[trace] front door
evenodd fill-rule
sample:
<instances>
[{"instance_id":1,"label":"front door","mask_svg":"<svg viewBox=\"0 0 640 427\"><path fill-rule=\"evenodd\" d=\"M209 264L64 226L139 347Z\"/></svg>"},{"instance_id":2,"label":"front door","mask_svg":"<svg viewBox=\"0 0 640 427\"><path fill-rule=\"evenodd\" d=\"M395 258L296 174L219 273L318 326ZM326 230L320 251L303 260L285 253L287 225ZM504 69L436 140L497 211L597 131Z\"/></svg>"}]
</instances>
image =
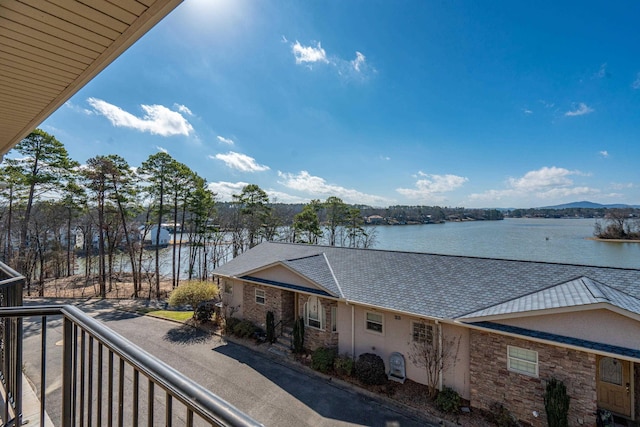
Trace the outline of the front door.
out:
<instances>
[{"instance_id":1,"label":"front door","mask_svg":"<svg viewBox=\"0 0 640 427\"><path fill-rule=\"evenodd\" d=\"M597 389L598 407L627 417L631 417L631 379L630 375L632 363L609 357L598 357L597 362Z\"/></svg>"}]
</instances>

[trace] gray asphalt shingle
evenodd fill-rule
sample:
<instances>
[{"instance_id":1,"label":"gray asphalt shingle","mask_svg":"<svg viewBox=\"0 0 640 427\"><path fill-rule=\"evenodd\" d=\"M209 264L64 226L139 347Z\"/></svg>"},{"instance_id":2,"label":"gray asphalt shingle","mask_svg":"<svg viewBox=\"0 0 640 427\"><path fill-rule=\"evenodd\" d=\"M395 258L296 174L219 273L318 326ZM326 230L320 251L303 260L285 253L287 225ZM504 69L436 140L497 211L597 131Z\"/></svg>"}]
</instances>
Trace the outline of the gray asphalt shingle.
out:
<instances>
[{"instance_id":1,"label":"gray asphalt shingle","mask_svg":"<svg viewBox=\"0 0 640 427\"><path fill-rule=\"evenodd\" d=\"M240 277L265 266L281 262L330 291L351 301L425 316L453 319L525 297L537 292L542 292L535 302L541 308L550 304L568 304L577 303L586 296L574 281L585 278L602 285L596 287L609 302L632 312L640 308L640 269L630 269L470 257L377 250L370 250L269 242L261 244L215 270L214 274ZM533 307L534 302L525 300L513 304L513 309L522 310ZM563 291L542 291L566 283Z\"/></svg>"}]
</instances>

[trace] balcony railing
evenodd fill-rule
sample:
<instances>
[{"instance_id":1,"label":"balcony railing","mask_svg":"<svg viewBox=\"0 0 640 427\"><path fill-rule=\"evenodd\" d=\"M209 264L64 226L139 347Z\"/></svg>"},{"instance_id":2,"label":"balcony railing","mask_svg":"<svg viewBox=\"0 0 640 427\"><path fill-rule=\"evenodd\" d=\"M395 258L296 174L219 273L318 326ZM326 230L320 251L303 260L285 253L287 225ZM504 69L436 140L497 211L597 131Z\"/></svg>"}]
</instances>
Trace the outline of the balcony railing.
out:
<instances>
[{"instance_id":1,"label":"balcony railing","mask_svg":"<svg viewBox=\"0 0 640 427\"><path fill-rule=\"evenodd\" d=\"M0 282L0 316L3 324L0 356L2 360L0 366L6 401L3 419L5 426L22 424L23 335L23 319L27 318L31 346L35 334L40 334L40 357L37 375L40 386L40 425L45 427L45 416L49 411L58 414L53 423L62 426L123 425L166 425L259 426L259 423L213 393L185 377L170 366L151 355L74 306L22 306L22 286L24 278L0 262L0 271L5 279ZM47 332L53 328L57 332L61 326L62 341L54 344L48 343ZM60 386L56 386L55 381L48 381L49 377L62 379ZM47 406L50 400L55 407Z\"/></svg>"}]
</instances>

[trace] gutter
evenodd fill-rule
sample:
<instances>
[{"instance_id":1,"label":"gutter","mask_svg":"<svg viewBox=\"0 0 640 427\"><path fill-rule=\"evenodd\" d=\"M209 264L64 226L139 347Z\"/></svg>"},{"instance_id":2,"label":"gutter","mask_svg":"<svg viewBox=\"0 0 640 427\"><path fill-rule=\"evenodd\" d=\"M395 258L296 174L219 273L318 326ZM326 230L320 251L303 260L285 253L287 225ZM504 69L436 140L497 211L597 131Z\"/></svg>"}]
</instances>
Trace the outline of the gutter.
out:
<instances>
[{"instance_id":1,"label":"gutter","mask_svg":"<svg viewBox=\"0 0 640 427\"><path fill-rule=\"evenodd\" d=\"M438 390L441 391L443 390L443 372L442 347L443 343L442 332L442 326L439 320L434 320L437 327L438 335L438 365L439 363L438 370Z\"/></svg>"}]
</instances>

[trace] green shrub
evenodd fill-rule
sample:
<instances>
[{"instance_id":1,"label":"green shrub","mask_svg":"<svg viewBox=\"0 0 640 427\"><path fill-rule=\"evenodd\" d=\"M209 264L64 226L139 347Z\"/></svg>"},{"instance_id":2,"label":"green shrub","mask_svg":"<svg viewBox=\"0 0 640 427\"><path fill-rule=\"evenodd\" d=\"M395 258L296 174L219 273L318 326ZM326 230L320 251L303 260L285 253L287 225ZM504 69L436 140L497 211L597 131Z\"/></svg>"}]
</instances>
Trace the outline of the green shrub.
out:
<instances>
[{"instance_id":1,"label":"green shrub","mask_svg":"<svg viewBox=\"0 0 640 427\"><path fill-rule=\"evenodd\" d=\"M517 421L514 416L510 413L508 409L504 407L502 403L496 402L490 405L488 417L490 422L494 424L499 427L517 427L518 425Z\"/></svg>"},{"instance_id":2,"label":"green shrub","mask_svg":"<svg viewBox=\"0 0 640 427\"><path fill-rule=\"evenodd\" d=\"M337 350L333 348L320 347L312 353L311 366L314 369L323 373L328 373L333 367L335 359L337 355Z\"/></svg>"},{"instance_id":3,"label":"green shrub","mask_svg":"<svg viewBox=\"0 0 640 427\"><path fill-rule=\"evenodd\" d=\"M212 282L200 281L190 281L181 284L171 292L169 299L169 305L177 307L179 306L190 305L195 312L198 307L201 303L215 299L218 296L219 292L217 285Z\"/></svg>"},{"instance_id":4,"label":"green shrub","mask_svg":"<svg viewBox=\"0 0 640 427\"><path fill-rule=\"evenodd\" d=\"M461 404L461 398L457 392L451 388L447 387L444 387L443 390L438 393L435 402L436 406L441 410L447 413L456 413L460 410Z\"/></svg>"},{"instance_id":5,"label":"green shrub","mask_svg":"<svg viewBox=\"0 0 640 427\"><path fill-rule=\"evenodd\" d=\"M214 302L210 301L205 301L198 304L194 311L194 318L199 321L204 322L209 321L212 319L215 309Z\"/></svg>"},{"instance_id":6,"label":"green shrub","mask_svg":"<svg viewBox=\"0 0 640 427\"><path fill-rule=\"evenodd\" d=\"M275 326L275 322L274 315L272 311L268 311L266 315L266 341L270 343L274 343L276 341Z\"/></svg>"},{"instance_id":7,"label":"green shrub","mask_svg":"<svg viewBox=\"0 0 640 427\"><path fill-rule=\"evenodd\" d=\"M379 356L372 353L365 353L359 356L355 364L355 377L361 382L366 385L384 385L387 381L386 371L383 359Z\"/></svg>"},{"instance_id":8,"label":"green shrub","mask_svg":"<svg viewBox=\"0 0 640 427\"><path fill-rule=\"evenodd\" d=\"M302 317L295 320L293 328L293 353L302 353L304 350L304 321Z\"/></svg>"},{"instance_id":9,"label":"green shrub","mask_svg":"<svg viewBox=\"0 0 640 427\"><path fill-rule=\"evenodd\" d=\"M333 367L336 374L340 375L349 376L353 375L354 367L354 362L353 358L349 355L345 353L345 354L337 356L334 361L334 365Z\"/></svg>"},{"instance_id":10,"label":"green shrub","mask_svg":"<svg viewBox=\"0 0 640 427\"><path fill-rule=\"evenodd\" d=\"M253 323L247 320L242 320L234 326L233 330L233 334L241 338L248 338L253 337L255 333L258 329Z\"/></svg>"},{"instance_id":11,"label":"green shrub","mask_svg":"<svg viewBox=\"0 0 640 427\"><path fill-rule=\"evenodd\" d=\"M240 323L240 319L233 317L229 317L225 319L225 321L224 330L225 334L230 335L234 333L234 327Z\"/></svg>"},{"instance_id":12,"label":"green shrub","mask_svg":"<svg viewBox=\"0 0 640 427\"><path fill-rule=\"evenodd\" d=\"M568 415L570 398L567 394L566 388L563 382L553 378L546 384L546 391L544 397L544 403L549 427L568 427Z\"/></svg>"}]
</instances>

